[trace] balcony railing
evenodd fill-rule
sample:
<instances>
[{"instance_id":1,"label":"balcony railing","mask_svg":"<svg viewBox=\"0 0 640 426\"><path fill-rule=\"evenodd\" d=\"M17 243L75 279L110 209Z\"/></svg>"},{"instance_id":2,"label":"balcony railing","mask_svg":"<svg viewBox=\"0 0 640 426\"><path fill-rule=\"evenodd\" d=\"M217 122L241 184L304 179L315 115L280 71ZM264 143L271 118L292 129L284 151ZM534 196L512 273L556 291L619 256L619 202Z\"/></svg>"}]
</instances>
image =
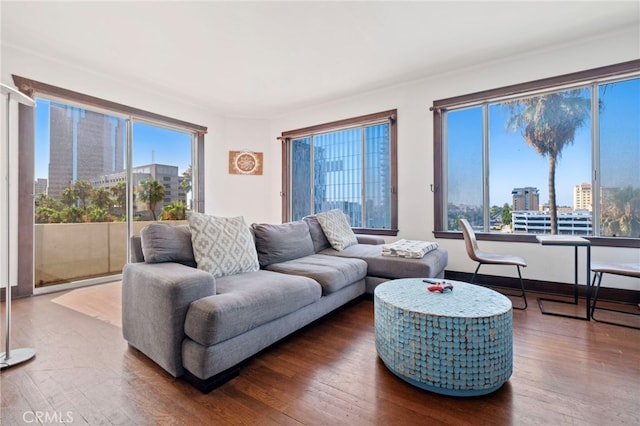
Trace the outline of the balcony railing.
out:
<instances>
[{"instance_id":1,"label":"balcony railing","mask_svg":"<svg viewBox=\"0 0 640 426\"><path fill-rule=\"evenodd\" d=\"M120 274L124 265L127 261L127 224L123 222L104 222L102 223L39 224L35 224L35 287L41 287L100 277ZM150 222L141 221L133 223L133 235L140 235L140 230ZM163 223L174 224L188 223L185 221L163 221Z\"/></svg>"}]
</instances>

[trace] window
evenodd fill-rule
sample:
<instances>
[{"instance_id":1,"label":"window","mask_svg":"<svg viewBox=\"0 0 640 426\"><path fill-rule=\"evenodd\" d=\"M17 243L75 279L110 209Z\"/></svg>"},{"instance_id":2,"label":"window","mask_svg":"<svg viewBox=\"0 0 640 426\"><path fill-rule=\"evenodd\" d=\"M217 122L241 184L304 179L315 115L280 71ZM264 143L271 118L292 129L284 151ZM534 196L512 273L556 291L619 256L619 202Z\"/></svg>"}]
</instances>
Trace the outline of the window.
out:
<instances>
[{"instance_id":1,"label":"window","mask_svg":"<svg viewBox=\"0 0 640 426\"><path fill-rule=\"evenodd\" d=\"M203 138L206 128L15 76L16 86L36 99L36 108L20 118L26 142L21 145L25 162L20 169L29 170L24 177L38 196L18 205L22 216L34 216L34 223L27 236L25 226L20 238L34 241L35 245L23 258L29 258L34 264L24 266L25 273L31 275L27 268L32 266L38 290L54 285L71 285L102 282L119 273L127 260L128 236L137 235L148 220L184 220L186 210L201 208L202 180L193 181L194 191L183 192L179 197L164 188L161 182L177 182L191 178L191 164L198 164L197 177L201 177Z\"/></svg>"},{"instance_id":2,"label":"window","mask_svg":"<svg viewBox=\"0 0 640 426\"><path fill-rule=\"evenodd\" d=\"M525 234L554 233L618 239L611 245L625 244L618 237L640 238L640 105L640 60L613 66L434 102L434 130L436 204L435 219L438 237L447 237L446 232L459 230L458 219L465 217L477 230L502 235L496 239L516 239Z\"/></svg>"},{"instance_id":3,"label":"window","mask_svg":"<svg viewBox=\"0 0 640 426\"><path fill-rule=\"evenodd\" d=\"M395 189L397 184L396 159L396 110L392 110L282 133L283 149L283 221L298 220L308 215L337 208L344 211L355 231L385 235L397 235L397 198Z\"/></svg>"}]
</instances>

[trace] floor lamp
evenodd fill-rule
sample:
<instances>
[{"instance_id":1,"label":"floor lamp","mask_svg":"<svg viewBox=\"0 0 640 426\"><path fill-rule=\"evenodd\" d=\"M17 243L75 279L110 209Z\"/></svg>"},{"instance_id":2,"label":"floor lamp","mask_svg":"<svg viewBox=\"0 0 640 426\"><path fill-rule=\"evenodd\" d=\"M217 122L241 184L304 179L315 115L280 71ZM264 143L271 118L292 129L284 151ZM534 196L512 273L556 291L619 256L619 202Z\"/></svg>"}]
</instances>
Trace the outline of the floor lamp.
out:
<instances>
[{"instance_id":1,"label":"floor lamp","mask_svg":"<svg viewBox=\"0 0 640 426\"><path fill-rule=\"evenodd\" d=\"M6 197L4 201L7 210L6 229L2 232L6 232L6 245L7 255L5 261L7 282L6 282L5 305L6 314L5 331L6 342L5 345L5 352L0 354L0 370L26 361L34 357L36 353L34 349L28 348L22 348L11 350L11 304L12 300L11 295L11 254L10 239L12 223L9 209L11 205L10 189L11 145L11 101L13 100L25 105L34 106L35 102L29 97L10 87L0 83L2 95L7 97L6 106L6 121L4 126L6 129L6 148L3 154L5 158L5 168L6 175L1 177L5 181ZM14 163L13 167L17 167Z\"/></svg>"}]
</instances>

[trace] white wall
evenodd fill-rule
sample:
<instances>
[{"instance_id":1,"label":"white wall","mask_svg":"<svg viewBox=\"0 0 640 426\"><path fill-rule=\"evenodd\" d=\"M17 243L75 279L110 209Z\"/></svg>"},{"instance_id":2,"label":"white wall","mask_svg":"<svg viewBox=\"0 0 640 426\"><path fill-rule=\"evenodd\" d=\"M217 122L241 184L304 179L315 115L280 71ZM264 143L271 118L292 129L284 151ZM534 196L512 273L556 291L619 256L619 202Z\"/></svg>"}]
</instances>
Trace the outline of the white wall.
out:
<instances>
[{"instance_id":1,"label":"white wall","mask_svg":"<svg viewBox=\"0 0 640 426\"><path fill-rule=\"evenodd\" d=\"M262 222L279 223L281 219L280 214L280 188L273 183L280 180L281 172L278 148L280 144L277 140L269 138L269 120L255 120L226 118L221 121L218 137L208 143L207 158L209 162L206 169L207 181L206 209L207 213L224 216L244 216L247 223ZM263 175L240 175L228 173L229 151L241 151L244 150L263 152Z\"/></svg>"},{"instance_id":2,"label":"white wall","mask_svg":"<svg viewBox=\"0 0 640 426\"><path fill-rule=\"evenodd\" d=\"M543 51L530 52L495 63L481 64L472 69L466 69L444 75L426 77L422 80L396 86L293 113L273 121L271 130L274 138L284 131L394 108L398 108L398 158L399 238L434 240L434 198L429 186L433 181L433 120L429 108L436 100L613 64L640 58L640 33L635 28ZM481 246L484 250L512 253L526 257L529 266L524 270L524 278L562 282L573 282L573 247L551 248L533 244L489 242L481 241ZM438 243L449 250L448 270L472 272L476 265L467 258L462 240L440 239ZM640 258L640 250L597 247L592 249L592 258L596 260L637 262ZM503 267L483 267L484 274L516 276L515 272ZM615 286L638 289L638 280L616 279ZM585 283L584 250L580 248L580 282ZM279 219L273 211L271 220Z\"/></svg>"},{"instance_id":3,"label":"white wall","mask_svg":"<svg viewBox=\"0 0 640 426\"><path fill-rule=\"evenodd\" d=\"M464 69L447 75L427 76L422 80L395 86L303 110L270 121L222 117L218 113L136 86L68 64L3 45L1 53L1 81L13 87L11 73L208 127L210 131L205 140L205 212L219 215L243 215L248 222L266 222L277 223L281 221L281 145L276 138L284 131L393 108L398 108L399 224L400 238L433 240L433 196L428 187L433 181L433 137L432 116L428 109L435 100L640 58L640 35L638 29L629 29L605 36L539 52L531 52L496 63L480 64L475 69ZM524 256L530 263L523 276L532 279L572 282L572 249L551 249L533 244L487 242L481 245L487 250L505 251ZM228 151L247 149L264 152L264 174L260 176L228 175ZM437 242L449 250L449 270L472 272L474 265L467 259L462 241L445 239ZM624 261L638 261L638 251L629 249L593 248L594 259ZM637 289L637 281L619 280L615 286ZM504 269L486 269L485 274L510 275ZM582 271L580 279L583 283L585 278Z\"/></svg>"}]
</instances>

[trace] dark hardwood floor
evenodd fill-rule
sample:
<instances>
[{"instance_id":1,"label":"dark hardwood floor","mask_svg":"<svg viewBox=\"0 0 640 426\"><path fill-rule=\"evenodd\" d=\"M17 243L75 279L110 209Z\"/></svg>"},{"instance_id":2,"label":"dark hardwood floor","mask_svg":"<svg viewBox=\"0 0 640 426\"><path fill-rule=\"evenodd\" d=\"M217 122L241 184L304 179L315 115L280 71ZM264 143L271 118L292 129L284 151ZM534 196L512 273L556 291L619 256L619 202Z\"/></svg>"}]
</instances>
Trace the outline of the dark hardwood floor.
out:
<instances>
[{"instance_id":1,"label":"dark hardwood floor","mask_svg":"<svg viewBox=\"0 0 640 426\"><path fill-rule=\"evenodd\" d=\"M37 350L36 358L29 362L1 371L1 425L35 424L37 418L43 424L140 425L204 424L291 425L417 425L460 424L483 425L640 425L640 331L606 324L542 315L532 294L529 310L514 312L514 369L511 379L497 392L482 397L458 398L438 395L413 387L391 374L377 357L374 343L373 301L364 300L341 309L269 348L248 361L237 378L208 394L202 394L182 380L172 378L143 355L127 346L119 327L52 302L60 293L15 300L13 304L13 348L32 347Z\"/></svg>"}]
</instances>

